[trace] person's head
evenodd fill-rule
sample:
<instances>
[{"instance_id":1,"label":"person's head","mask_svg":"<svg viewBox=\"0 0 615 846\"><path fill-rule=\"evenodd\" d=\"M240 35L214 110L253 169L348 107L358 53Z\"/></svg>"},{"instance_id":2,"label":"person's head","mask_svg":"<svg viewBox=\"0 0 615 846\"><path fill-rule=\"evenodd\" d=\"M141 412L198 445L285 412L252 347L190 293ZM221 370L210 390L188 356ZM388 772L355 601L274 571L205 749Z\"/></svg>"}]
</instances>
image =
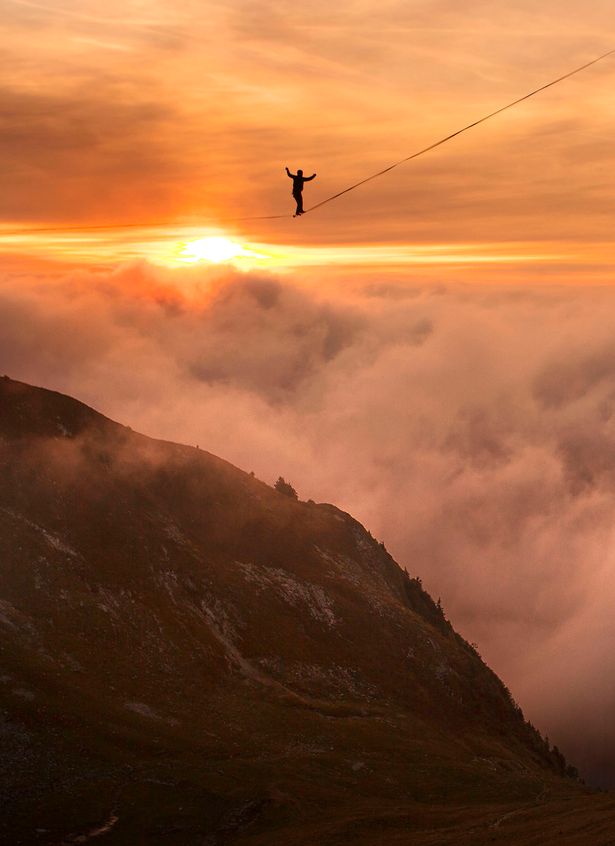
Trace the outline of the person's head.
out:
<instances>
[{"instance_id":1,"label":"person's head","mask_svg":"<svg viewBox=\"0 0 615 846\"><path fill-rule=\"evenodd\" d=\"M302 169L298 169L297 173L300 177L301 176L303 175L303 171Z\"/></svg>"}]
</instances>

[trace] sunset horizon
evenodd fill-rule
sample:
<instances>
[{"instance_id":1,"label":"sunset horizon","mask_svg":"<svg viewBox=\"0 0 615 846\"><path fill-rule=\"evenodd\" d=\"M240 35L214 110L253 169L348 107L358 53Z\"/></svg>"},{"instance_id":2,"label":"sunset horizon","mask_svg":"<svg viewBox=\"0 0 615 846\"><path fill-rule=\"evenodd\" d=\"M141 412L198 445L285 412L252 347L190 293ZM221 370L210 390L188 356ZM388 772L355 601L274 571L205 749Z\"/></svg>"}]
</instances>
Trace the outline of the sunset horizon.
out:
<instances>
[{"instance_id":1,"label":"sunset horizon","mask_svg":"<svg viewBox=\"0 0 615 846\"><path fill-rule=\"evenodd\" d=\"M530 243L532 255L561 257L572 278L611 270L594 246L610 242L608 185L598 185L612 169L608 127L615 115L607 87L615 57L596 65L345 196L295 222L285 166L315 168L320 176L306 190L308 207L520 97L612 48L604 29L606 5L598 3L588 16L577 2L567 2L566 14L530 16L521 5L500 8L496 17L467 18L442 3L437 17L418 7L375 14L353 3L342 18L316 6L308 20L287 9L254 5L243 10L209 4L195 12L188 3L172 8L153 1L135 6L134 18L114 14L113 2L101 16L77 0L60 7L21 0L4 0L7 53L4 102L4 154L7 174L0 227L0 254L34 251L50 258L95 264L97 249L111 262L115 241L118 262L134 257L165 262L157 242L181 242L187 229L197 241L200 231L292 252L291 266L301 266L300 251L328 247L336 265L351 248L381 249L405 246L498 244L501 255L523 261ZM20 130L10 129L10 114L21 114ZM532 20L532 39L528 41L523 25ZM288 220L259 220L254 218L286 215ZM450 36L445 48L438 51L443 33Z\"/></svg>"},{"instance_id":2,"label":"sunset horizon","mask_svg":"<svg viewBox=\"0 0 615 846\"><path fill-rule=\"evenodd\" d=\"M424 0L317 2L303 9L284 0L218 3L213 0L0 0L4 71L0 85L0 148L4 177L0 210L0 706L7 758L0 782L9 807L0 829L7 842L47 846L90 841L198 846L377 846L487 846L608 846L615 833L615 672L610 658L615 637L615 149L615 40L612 3Z\"/></svg>"}]
</instances>

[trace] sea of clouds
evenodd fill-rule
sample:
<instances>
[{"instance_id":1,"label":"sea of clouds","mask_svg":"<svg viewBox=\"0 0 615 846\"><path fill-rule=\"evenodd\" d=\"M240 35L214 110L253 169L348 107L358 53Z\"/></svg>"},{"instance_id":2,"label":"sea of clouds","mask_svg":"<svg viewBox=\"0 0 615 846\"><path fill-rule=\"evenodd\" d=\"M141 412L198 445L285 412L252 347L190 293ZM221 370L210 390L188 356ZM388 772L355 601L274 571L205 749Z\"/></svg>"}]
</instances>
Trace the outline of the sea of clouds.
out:
<instances>
[{"instance_id":1,"label":"sea of clouds","mask_svg":"<svg viewBox=\"0 0 615 846\"><path fill-rule=\"evenodd\" d=\"M595 782L615 785L615 668L611 658L615 619L615 291L607 287L414 284L411 279L318 286L314 281L214 269L160 270L141 264L114 270L42 276L6 275L0 278L0 369L11 377L66 392L146 434L198 445L271 482L283 474L305 498L333 502L360 519L444 606L451 620L506 682L528 716Z\"/></svg>"}]
</instances>

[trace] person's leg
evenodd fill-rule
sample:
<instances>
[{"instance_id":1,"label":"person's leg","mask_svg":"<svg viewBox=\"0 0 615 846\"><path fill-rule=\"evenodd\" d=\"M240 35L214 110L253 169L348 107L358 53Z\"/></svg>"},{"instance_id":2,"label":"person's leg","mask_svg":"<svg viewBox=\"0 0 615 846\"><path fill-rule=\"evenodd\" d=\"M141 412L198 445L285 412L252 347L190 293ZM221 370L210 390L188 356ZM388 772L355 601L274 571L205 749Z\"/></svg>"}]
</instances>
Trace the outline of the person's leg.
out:
<instances>
[{"instance_id":1,"label":"person's leg","mask_svg":"<svg viewBox=\"0 0 615 846\"><path fill-rule=\"evenodd\" d=\"M300 215L303 214L303 199L301 193L296 193L294 197L296 201L296 215Z\"/></svg>"}]
</instances>

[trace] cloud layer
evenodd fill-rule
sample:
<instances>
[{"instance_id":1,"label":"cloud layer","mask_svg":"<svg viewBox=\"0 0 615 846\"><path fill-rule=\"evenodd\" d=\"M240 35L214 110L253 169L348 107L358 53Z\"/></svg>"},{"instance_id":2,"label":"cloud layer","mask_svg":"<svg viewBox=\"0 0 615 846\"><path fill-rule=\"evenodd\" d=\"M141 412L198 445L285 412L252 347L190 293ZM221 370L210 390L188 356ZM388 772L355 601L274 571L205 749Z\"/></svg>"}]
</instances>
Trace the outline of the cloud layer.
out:
<instances>
[{"instance_id":1,"label":"cloud layer","mask_svg":"<svg viewBox=\"0 0 615 846\"><path fill-rule=\"evenodd\" d=\"M611 717L615 704L615 677L609 652L615 636L615 345L615 292L610 289L422 286L378 281L318 290L303 281L196 268L173 272L137 265L109 273L77 273L61 278L3 277L0 283L0 358L8 375L75 395L113 417L151 435L197 444L272 482L280 474L291 480L302 497L335 502L362 520L444 605L453 622L502 676L530 717L588 773L614 785L615 732Z\"/></svg>"}]
</instances>

